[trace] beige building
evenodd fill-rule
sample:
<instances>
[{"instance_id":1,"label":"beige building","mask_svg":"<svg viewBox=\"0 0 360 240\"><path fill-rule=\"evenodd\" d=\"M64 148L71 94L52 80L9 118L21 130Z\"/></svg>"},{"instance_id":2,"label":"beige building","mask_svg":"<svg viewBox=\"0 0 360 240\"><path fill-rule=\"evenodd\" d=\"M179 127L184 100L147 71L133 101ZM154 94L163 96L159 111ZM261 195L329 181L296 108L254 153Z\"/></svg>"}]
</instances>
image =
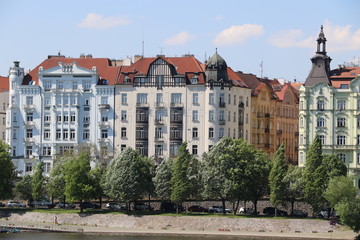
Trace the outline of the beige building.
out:
<instances>
[{"instance_id":1,"label":"beige building","mask_svg":"<svg viewBox=\"0 0 360 240\"><path fill-rule=\"evenodd\" d=\"M253 144L255 148L261 150L271 156L276 152L281 143L284 143L285 147L285 156L288 162L293 164L297 164L298 113L298 95L297 90L292 87L290 83L284 83L280 80L273 80L257 78L255 75L238 72L238 74L252 90L251 113L251 144Z\"/></svg>"},{"instance_id":2,"label":"beige building","mask_svg":"<svg viewBox=\"0 0 360 240\"><path fill-rule=\"evenodd\" d=\"M8 77L1 77L0 75L0 141L1 139L4 143L6 139L6 110L9 104L9 82Z\"/></svg>"}]
</instances>

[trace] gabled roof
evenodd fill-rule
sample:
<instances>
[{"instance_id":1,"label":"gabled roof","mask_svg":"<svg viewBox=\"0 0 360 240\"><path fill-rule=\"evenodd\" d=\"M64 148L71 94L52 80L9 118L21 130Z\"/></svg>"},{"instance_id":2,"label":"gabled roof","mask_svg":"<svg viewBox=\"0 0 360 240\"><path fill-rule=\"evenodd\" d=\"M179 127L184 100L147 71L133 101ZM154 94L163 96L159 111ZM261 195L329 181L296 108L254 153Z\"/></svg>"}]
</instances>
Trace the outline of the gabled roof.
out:
<instances>
[{"instance_id":1,"label":"gabled roof","mask_svg":"<svg viewBox=\"0 0 360 240\"><path fill-rule=\"evenodd\" d=\"M255 95L259 94L259 90L262 88L260 87L264 86L261 82L255 75L251 74L246 74L242 72L238 72L236 73L240 78L248 87L252 89L252 94ZM259 86L260 84L261 86Z\"/></svg>"},{"instance_id":2,"label":"gabled roof","mask_svg":"<svg viewBox=\"0 0 360 240\"><path fill-rule=\"evenodd\" d=\"M360 67L344 67L340 68L334 69L330 72L330 79L333 80L343 80L341 79L347 80L351 80L358 76L360 73Z\"/></svg>"},{"instance_id":3,"label":"gabled roof","mask_svg":"<svg viewBox=\"0 0 360 240\"><path fill-rule=\"evenodd\" d=\"M4 77L0 76L0 94L1 92L5 92L9 91L9 79L8 77Z\"/></svg>"},{"instance_id":4,"label":"gabled roof","mask_svg":"<svg viewBox=\"0 0 360 240\"><path fill-rule=\"evenodd\" d=\"M113 66L110 60L106 58L76 58L56 57L52 57L45 60L27 74L25 76L22 83L23 85L27 85L30 81L34 81L37 86L39 83L38 74L40 66L42 66L44 70L52 68L59 65L59 62L66 63L71 63L76 62L78 66L91 70L95 66L99 75L101 78L109 81L108 85L114 85L117 80L119 72L120 66Z\"/></svg>"}]
</instances>

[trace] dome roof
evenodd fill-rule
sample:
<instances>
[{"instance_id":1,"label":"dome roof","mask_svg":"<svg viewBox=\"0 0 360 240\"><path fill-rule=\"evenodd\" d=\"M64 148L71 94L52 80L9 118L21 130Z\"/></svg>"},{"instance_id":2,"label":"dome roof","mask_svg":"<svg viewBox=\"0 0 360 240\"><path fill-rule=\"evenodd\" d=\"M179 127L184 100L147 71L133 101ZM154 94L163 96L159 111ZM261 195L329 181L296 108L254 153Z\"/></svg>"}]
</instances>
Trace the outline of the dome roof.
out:
<instances>
[{"instance_id":1,"label":"dome roof","mask_svg":"<svg viewBox=\"0 0 360 240\"><path fill-rule=\"evenodd\" d=\"M225 60L216 52L208 61L206 65L207 68L212 68L210 67L215 66L217 68L221 66L224 68L227 68L227 65Z\"/></svg>"}]
</instances>

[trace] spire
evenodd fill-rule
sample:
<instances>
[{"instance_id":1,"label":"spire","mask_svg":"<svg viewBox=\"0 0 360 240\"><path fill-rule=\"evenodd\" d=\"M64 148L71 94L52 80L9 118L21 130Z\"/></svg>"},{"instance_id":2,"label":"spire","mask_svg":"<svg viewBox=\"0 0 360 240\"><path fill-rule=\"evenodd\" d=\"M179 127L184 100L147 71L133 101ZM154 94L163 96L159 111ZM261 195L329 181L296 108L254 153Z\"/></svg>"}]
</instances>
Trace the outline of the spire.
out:
<instances>
[{"instance_id":1,"label":"spire","mask_svg":"<svg viewBox=\"0 0 360 240\"><path fill-rule=\"evenodd\" d=\"M327 41L324 34L323 29L323 25L321 25L321 30L317 39L317 53L321 54L325 54L326 56L326 41Z\"/></svg>"}]
</instances>

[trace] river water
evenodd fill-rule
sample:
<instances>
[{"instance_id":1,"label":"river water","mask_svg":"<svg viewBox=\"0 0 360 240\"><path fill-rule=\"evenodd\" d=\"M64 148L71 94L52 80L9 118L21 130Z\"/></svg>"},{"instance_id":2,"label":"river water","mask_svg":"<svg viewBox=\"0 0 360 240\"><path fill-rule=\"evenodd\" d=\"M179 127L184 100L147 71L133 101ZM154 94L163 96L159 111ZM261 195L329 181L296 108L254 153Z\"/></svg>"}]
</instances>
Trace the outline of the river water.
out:
<instances>
[{"instance_id":1,"label":"river water","mask_svg":"<svg viewBox=\"0 0 360 240\"><path fill-rule=\"evenodd\" d=\"M261 237L225 236L167 236L154 236L132 235L118 235L90 234L68 233L57 233L35 232L20 232L18 233L4 233L0 234L0 240L6 239L19 240L82 240L205 240L257 240L265 238ZM265 240L274 240L279 238L270 237ZM286 240L286 238L281 238L282 240ZM288 238L289 240L294 238Z\"/></svg>"}]
</instances>

